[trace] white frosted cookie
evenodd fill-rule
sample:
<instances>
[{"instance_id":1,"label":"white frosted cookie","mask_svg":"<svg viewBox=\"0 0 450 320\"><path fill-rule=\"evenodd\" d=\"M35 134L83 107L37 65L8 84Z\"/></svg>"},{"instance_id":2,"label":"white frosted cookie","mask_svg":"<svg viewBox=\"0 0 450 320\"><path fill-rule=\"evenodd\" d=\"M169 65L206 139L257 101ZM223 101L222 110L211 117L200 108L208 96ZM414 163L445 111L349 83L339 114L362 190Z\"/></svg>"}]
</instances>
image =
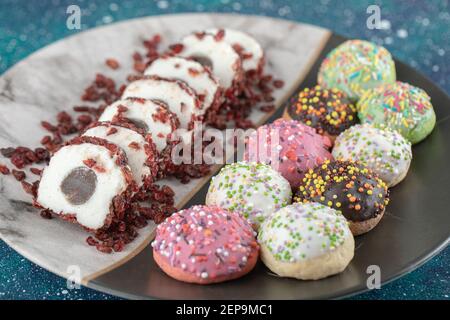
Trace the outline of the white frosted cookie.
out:
<instances>
[{"instance_id":1,"label":"white frosted cookie","mask_svg":"<svg viewBox=\"0 0 450 320\"><path fill-rule=\"evenodd\" d=\"M75 138L67 145L58 150L51 158L49 164L43 171L37 194L37 204L46 209L50 210L56 215L66 220L77 223L90 230L97 230L106 228L111 224L113 217L123 216L132 194L136 188L125 153L116 145L99 138L86 136Z\"/></svg>"},{"instance_id":2,"label":"white frosted cookie","mask_svg":"<svg viewBox=\"0 0 450 320\"><path fill-rule=\"evenodd\" d=\"M187 36L182 39L181 43L171 47L176 49L175 53L183 57L191 58L210 68L212 72L219 80L221 86L226 90L237 88L243 79L242 61L238 53L234 50L232 46L222 38L217 37L214 35L203 32L197 32Z\"/></svg>"},{"instance_id":3,"label":"white frosted cookie","mask_svg":"<svg viewBox=\"0 0 450 320\"><path fill-rule=\"evenodd\" d=\"M177 115L180 122L180 128L187 129L191 129L201 106L201 102L194 90L187 85L187 84L177 80L163 78L155 76L147 76L142 79L131 82L125 89L121 98L123 99L131 97L149 99L162 102L167 105L170 111Z\"/></svg>"},{"instance_id":4,"label":"white frosted cookie","mask_svg":"<svg viewBox=\"0 0 450 320\"><path fill-rule=\"evenodd\" d=\"M216 80L209 69L203 66L198 62L193 60L180 57L168 56L163 56L152 62L144 72L145 75L153 75L165 78L180 80L184 82L196 92L202 102L202 108L196 109L197 114L201 116L212 106L220 102L220 89L218 80Z\"/></svg>"},{"instance_id":5,"label":"white frosted cookie","mask_svg":"<svg viewBox=\"0 0 450 320\"><path fill-rule=\"evenodd\" d=\"M335 210L321 204L312 202L313 203L295 203L281 209L270 216L261 226L258 236L258 241L261 246L261 259L270 270L283 277L290 277L305 280L314 280L319 279L342 272L353 258L354 252L354 240L345 218Z\"/></svg>"},{"instance_id":6,"label":"white frosted cookie","mask_svg":"<svg viewBox=\"0 0 450 320\"><path fill-rule=\"evenodd\" d=\"M369 124L351 126L337 137L332 153L335 159L342 160L358 161L369 168L383 180L390 188L403 180L407 174L412 158L411 143L396 131L388 129L382 129L376 128Z\"/></svg>"},{"instance_id":7,"label":"white frosted cookie","mask_svg":"<svg viewBox=\"0 0 450 320\"><path fill-rule=\"evenodd\" d=\"M165 104L150 100L134 98L129 98L127 99L119 100L108 106L100 116L99 121L104 121L127 120L132 123L137 127L142 129L151 134L153 142L154 142L159 153L160 152L165 149L170 139L170 134L177 129L179 124L176 115L170 112Z\"/></svg>"},{"instance_id":8,"label":"white frosted cookie","mask_svg":"<svg viewBox=\"0 0 450 320\"><path fill-rule=\"evenodd\" d=\"M140 188L146 181L151 182L156 174L152 168L155 172L156 162L155 155L153 151L152 141L147 139L139 130L135 130L132 126L126 126L126 124L112 124L109 122L99 122L84 132L83 136L88 136L101 138L109 141L117 145L125 152L135 181Z\"/></svg>"},{"instance_id":9,"label":"white frosted cookie","mask_svg":"<svg viewBox=\"0 0 450 320\"><path fill-rule=\"evenodd\" d=\"M243 65L244 72L253 71L259 73L261 72L264 65L264 52L261 46L253 37L248 34L244 32L232 29L210 29L206 30L207 33L216 34L222 30L224 31L224 41L232 45L235 50L241 57Z\"/></svg>"},{"instance_id":10,"label":"white frosted cookie","mask_svg":"<svg viewBox=\"0 0 450 320\"><path fill-rule=\"evenodd\" d=\"M253 226L257 229L262 222L271 214L281 208L291 203L292 195L292 191L289 182L269 166L264 164L256 163L238 162L225 166L212 180L206 198L206 205L215 205L228 210L240 212L244 217L249 219Z\"/></svg>"}]
</instances>

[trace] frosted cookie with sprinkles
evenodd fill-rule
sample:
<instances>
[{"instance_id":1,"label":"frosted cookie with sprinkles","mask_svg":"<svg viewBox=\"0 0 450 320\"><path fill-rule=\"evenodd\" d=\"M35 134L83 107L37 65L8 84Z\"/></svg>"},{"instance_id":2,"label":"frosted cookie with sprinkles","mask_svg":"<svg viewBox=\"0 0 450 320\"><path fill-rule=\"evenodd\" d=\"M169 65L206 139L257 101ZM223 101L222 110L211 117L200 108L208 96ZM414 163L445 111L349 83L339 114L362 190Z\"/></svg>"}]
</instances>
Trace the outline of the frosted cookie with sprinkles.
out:
<instances>
[{"instance_id":1,"label":"frosted cookie with sprinkles","mask_svg":"<svg viewBox=\"0 0 450 320\"><path fill-rule=\"evenodd\" d=\"M171 135L179 126L179 121L177 116L168 110L167 106L163 103L155 101L139 98L129 98L116 101L106 108L98 120L102 122L108 121L121 122L127 122L131 123L138 128L143 130L147 133L151 134L152 139L156 146L158 152L161 153L168 145L171 139Z\"/></svg>"},{"instance_id":2,"label":"frosted cookie with sprinkles","mask_svg":"<svg viewBox=\"0 0 450 320\"><path fill-rule=\"evenodd\" d=\"M49 164L43 171L38 190L36 202L40 207L51 210L54 214L63 219L79 224L89 230L94 231L107 228L114 218L119 219L124 216L125 211L129 205L131 196L137 189L125 154L117 145L96 137L82 136L84 137L76 137L56 152L50 160Z\"/></svg>"},{"instance_id":3,"label":"frosted cookie with sprinkles","mask_svg":"<svg viewBox=\"0 0 450 320\"><path fill-rule=\"evenodd\" d=\"M318 85L312 88L305 88L289 103L284 112L284 118L296 120L301 122L316 129L319 134L326 135L333 141L337 135L357 122L357 117L356 108L353 104L347 97L345 93L337 89L325 89Z\"/></svg>"},{"instance_id":4,"label":"frosted cookie with sprinkles","mask_svg":"<svg viewBox=\"0 0 450 320\"><path fill-rule=\"evenodd\" d=\"M259 247L256 240L254 231L248 222L239 214L214 206L197 205L188 209L182 210L172 215L157 227L155 239L152 243L154 259L161 269L168 275L180 281L201 284L208 284L226 281L241 277L253 269L259 256Z\"/></svg>"},{"instance_id":5,"label":"frosted cookie with sprinkles","mask_svg":"<svg viewBox=\"0 0 450 320\"><path fill-rule=\"evenodd\" d=\"M322 165L310 170L305 176L294 198L294 202L316 202L321 203L341 212L349 222L350 229L355 236L368 232L378 224L382 217L389 202L389 195L387 185L367 168L361 165L348 161L337 161L325 161Z\"/></svg>"},{"instance_id":6,"label":"frosted cookie with sprinkles","mask_svg":"<svg viewBox=\"0 0 450 320\"><path fill-rule=\"evenodd\" d=\"M190 58L197 61L203 65L210 68L215 77L219 79L220 84L224 89L226 94L230 94L235 95L239 90L244 77L241 58L229 43L225 41L222 34L211 35L205 32L196 32L184 37L181 42L172 46L172 52L177 55L184 57Z\"/></svg>"},{"instance_id":7,"label":"frosted cookie with sprinkles","mask_svg":"<svg viewBox=\"0 0 450 320\"><path fill-rule=\"evenodd\" d=\"M262 224L258 236L258 241L261 247L261 259L270 270L283 277L289 277L304 280L318 280L342 272L354 257L354 240L345 218L335 210L321 204L312 202L313 203L295 203L285 207L274 213Z\"/></svg>"},{"instance_id":8,"label":"frosted cookie with sprinkles","mask_svg":"<svg viewBox=\"0 0 450 320\"><path fill-rule=\"evenodd\" d=\"M156 148L151 138L150 134L144 134L144 131L137 128L130 124L124 123L98 122L89 127L82 135L101 138L109 141L120 147L126 154L134 179L138 186L148 185L152 183L157 174L157 159Z\"/></svg>"},{"instance_id":9,"label":"frosted cookie with sprinkles","mask_svg":"<svg viewBox=\"0 0 450 320\"><path fill-rule=\"evenodd\" d=\"M382 129L376 128L368 124L356 125L348 129L337 137L332 153L333 157L338 160L346 160L359 162L366 166L376 174L390 187L394 186L404 179L409 169L412 157L411 143L397 132L389 129Z\"/></svg>"},{"instance_id":10,"label":"frosted cookie with sprinkles","mask_svg":"<svg viewBox=\"0 0 450 320\"><path fill-rule=\"evenodd\" d=\"M205 31L212 34L217 35L223 34L224 41L232 45L233 49L241 56L244 72L248 75L252 74L260 76L262 73L264 65L264 52L261 46L253 37L248 34L244 32L232 29L209 29Z\"/></svg>"},{"instance_id":11,"label":"frosted cookie with sprinkles","mask_svg":"<svg viewBox=\"0 0 450 320\"><path fill-rule=\"evenodd\" d=\"M369 123L384 128L389 128L396 130L413 144L415 144L426 138L433 131L436 121L436 116L430 98L424 90L406 83L397 81L391 84L385 84L366 92L357 103L358 116L362 123Z\"/></svg>"},{"instance_id":12,"label":"frosted cookie with sprinkles","mask_svg":"<svg viewBox=\"0 0 450 320\"><path fill-rule=\"evenodd\" d=\"M131 97L148 99L162 102L167 105L170 111L177 115L181 128L191 130L194 125L194 121L198 120L199 110L201 107L201 102L195 91L185 83L177 80L170 79L154 76L145 76L143 79L137 80L130 83L125 89L122 95L122 99Z\"/></svg>"},{"instance_id":13,"label":"frosted cookie with sprinkles","mask_svg":"<svg viewBox=\"0 0 450 320\"><path fill-rule=\"evenodd\" d=\"M261 126L253 133L248 138L244 155L244 160L250 162L258 162L267 164L279 172L282 176L288 180L292 188L298 187L305 172L328 159L333 159L329 150L331 143L329 139L316 133L315 129L293 120L278 119L272 123Z\"/></svg>"},{"instance_id":14,"label":"frosted cookie with sprinkles","mask_svg":"<svg viewBox=\"0 0 450 320\"><path fill-rule=\"evenodd\" d=\"M392 83L396 81L396 74L395 65L391 55L385 48L364 40L348 40L331 51L325 58L320 67L318 75L318 84L326 88L336 88L345 92L354 101L358 100L365 91L383 84Z\"/></svg>"},{"instance_id":15,"label":"frosted cookie with sprinkles","mask_svg":"<svg viewBox=\"0 0 450 320\"><path fill-rule=\"evenodd\" d=\"M151 63L145 71L144 75L152 75L170 79L175 79L183 81L194 90L202 102L202 107L194 110L199 115L199 120L204 115L209 108L217 109L221 102L221 89L218 80L214 77L209 69L201 65L199 62L181 57L166 56L162 56Z\"/></svg>"},{"instance_id":16,"label":"frosted cookie with sprinkles","mask_svg":"<svg viewBox=\"0 0 450 320\"><path fill-rule=\"evenodd\" d=\"M257 229L261 223L272 213L285 206L291 203L292 197L292 192L289 182L269 166L264 164L256 163L239 162L225 166L217 175L213 177L206 197L206 205L215 205L228 210L238 212L250 220L253 226Z\"/></svg>"}]
</instances>

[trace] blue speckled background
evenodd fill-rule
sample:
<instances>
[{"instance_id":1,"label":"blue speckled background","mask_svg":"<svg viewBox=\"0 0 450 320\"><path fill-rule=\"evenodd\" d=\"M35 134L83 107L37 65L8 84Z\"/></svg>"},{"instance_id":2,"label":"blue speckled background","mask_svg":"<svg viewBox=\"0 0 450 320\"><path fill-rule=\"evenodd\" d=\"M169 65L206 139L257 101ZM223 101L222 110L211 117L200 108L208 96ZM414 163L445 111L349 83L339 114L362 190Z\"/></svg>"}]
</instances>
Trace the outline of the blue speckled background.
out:
<instances>
[{"instance_id":1,"label":"blue speckled background","mask_svg":"<svg viewBox=\"0 0 450 320\"><path fill-rule=\"evenodd\" d=\"M320 25L348 37L369 39L385 46L397 57L428 76L450 94L450 1L355 1L339 1L321 0L299 1L252 0L244 1L222 0L131 1L69 0L36 1L24 0L0 0L0 73L36 50L59 39L77 32L66 28L66 9L69 4L78 4L82 10L82 30L113 22L142 16L184 12L236 12L280 17L297 21ZM87 288L67 290L65 280L44 270L17 254L0 240L0 299L117 299ZM450 248L448 248L417 270L377 290L352 297L356 299L449 299L450 293ZM369 30L366 26L367 15L366 10L370 4L377 4L381 7L382 30Z\"/></svg>"}]
</instances>

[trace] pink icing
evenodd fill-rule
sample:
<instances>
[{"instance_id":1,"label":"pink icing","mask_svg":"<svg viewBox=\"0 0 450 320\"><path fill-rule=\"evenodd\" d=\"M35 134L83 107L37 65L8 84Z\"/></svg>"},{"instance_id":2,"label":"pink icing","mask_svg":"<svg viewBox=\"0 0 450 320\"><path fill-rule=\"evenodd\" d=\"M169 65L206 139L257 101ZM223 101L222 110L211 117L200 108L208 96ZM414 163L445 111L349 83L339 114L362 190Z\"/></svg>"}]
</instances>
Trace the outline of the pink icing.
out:
<instances>
[{"instance_id":1,"label":"pink icing","mask_svg":"<svg viewBox=\"0 0 450 320\"><path fill-rule=\"evenodd\" d=\"M237 213L228 211L215 206L207 206L199 205L178 212L174 214L157 227L157 234L152 245L154 251L158 253L174 268L179 268L184 272L193 274L202 279L212 278L229 275L240 271L245 267L251 253L257 252L259 248L255 238L254 232L249 223Z\"/></svg>"},{"instance_id":2,"label":"pink icing","mask_svg":"<svg viewBox=\"0 0 450 320\"><path fill-rule=\"evenodd\" d=\"M329 150L332 144L328 137L317 134L314 129L299 122L294 120L278 119L272 123L259 127L257 131L248 137L244 159L247 161L255 161L271 165L276 170L290 182L292 188L297 188L301 182L306 171L315 167L328 159L334 160ZM260 145L264 143L264 148ZM276 137L278 132L278 140Z\"/></svg>"}]
</instances>

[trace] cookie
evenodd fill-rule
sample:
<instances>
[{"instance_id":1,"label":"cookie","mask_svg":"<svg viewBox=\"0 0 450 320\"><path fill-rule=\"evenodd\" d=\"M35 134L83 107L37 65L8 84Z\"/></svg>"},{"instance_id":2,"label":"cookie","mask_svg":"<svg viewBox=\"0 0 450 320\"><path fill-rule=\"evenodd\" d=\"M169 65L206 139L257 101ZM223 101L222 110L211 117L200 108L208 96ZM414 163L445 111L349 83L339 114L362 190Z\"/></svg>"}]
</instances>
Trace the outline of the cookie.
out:
<instances>
[{"instance_id":1,"label":"cookie","mask_svg":"<svg viewBox=\"0 0 450 320\"><path fill-rule=\"evenodd\" d=\"M250 224L239 214L214 206L205 206L199 205L178 212L174 214L157 227L155 239L152 243L154 259L163 271L170 276L180 281L201 284L208 284L226 281L242 277L253 269L257 261L259 253L259 247L256 241L255 234Z\"/></svg>"},{"instance_id":2,"label":"cookie","mask_svg":"<svg viewBox=\"0 0 450 320\"><path fill-rule=\"evenodd\" d=\"M318 203L312 202L310 203L295 203L279 210L269 217L261 226L258 237L261 248L261 259L270 270L282 277L289 277L304 280L318 280L342 272L354 257L354 240L345 218L335 210Z\"/></svg>"}]
</instances>

